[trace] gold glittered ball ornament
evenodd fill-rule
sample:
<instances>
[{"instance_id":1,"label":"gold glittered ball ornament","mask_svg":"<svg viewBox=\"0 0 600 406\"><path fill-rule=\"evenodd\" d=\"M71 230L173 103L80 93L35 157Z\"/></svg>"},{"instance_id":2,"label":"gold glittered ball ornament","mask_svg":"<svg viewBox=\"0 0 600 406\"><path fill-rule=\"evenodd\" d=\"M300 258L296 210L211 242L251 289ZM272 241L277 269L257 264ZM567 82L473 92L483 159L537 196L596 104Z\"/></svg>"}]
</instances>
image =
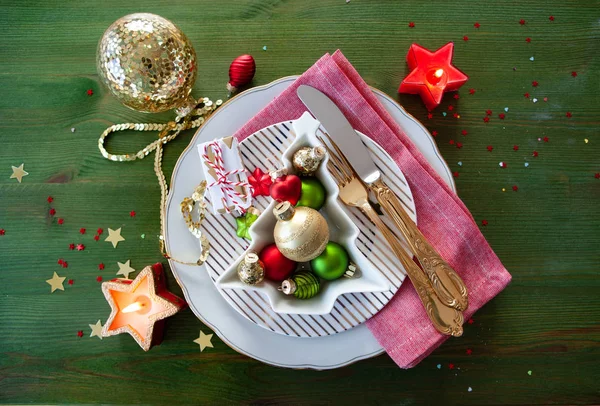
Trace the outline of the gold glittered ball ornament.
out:
<instances>
[{"instance_id":1,"label":"gold glittered ball ornament","mask_svg":"<svg viewBox=\"0 0 600 406\"><path fill-rule=\"evenodd\" d=\"M191 109L195 103L190 94L194 85L197 71L196 54L190 41L180 29L168 20L157 15L146 13L137 13L122 17L116 21L106 30L99 43L97 53L97 70L102 81L124 105L138 111L155 113L178 108Z\"/></svg>"},{"instance_id":2,"label":"gold glittered ball ornament","mask_svg":"<svg viewBox=\"0 0 600 406\"><path fill-rule=\"evenodd\" d=\"M287 200L276 205L273 212L277 220L274 230L274 237L275 243L281 254L287 258L297 262L307 262L319 256L325 249L329 240L329 230L327 222L323 216L317 211L308 207L294 207Z\"/></svg>"}]
</instances>

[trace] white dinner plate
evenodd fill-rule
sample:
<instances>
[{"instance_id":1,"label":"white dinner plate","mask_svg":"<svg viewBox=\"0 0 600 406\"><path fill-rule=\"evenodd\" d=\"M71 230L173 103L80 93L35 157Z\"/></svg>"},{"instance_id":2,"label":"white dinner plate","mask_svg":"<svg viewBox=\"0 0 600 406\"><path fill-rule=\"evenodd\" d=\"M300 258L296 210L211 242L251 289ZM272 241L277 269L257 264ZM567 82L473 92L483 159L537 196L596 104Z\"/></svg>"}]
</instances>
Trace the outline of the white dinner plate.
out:
<instances>
[{"instance_id":1,"label":"white dinner plate","mask_svg":"<svg viewBox=\"0 0 600 406\"><path fill-rule=\"evenodd\" d=\"M338 334L312 338L301 338L275 334L251 322L236 312L217 291L205 267L187 266L169 260L174 275L181 287L191 310L227 344L236 351L271 365L293 368L332 369L381 354L383 349L364 324ZM166 210L165 238L168 249L175 258L194 263L199 253L198 240L189 234L180 212L179 205L183 198L190 195L201 179L202 175L201 163L196 152L196 145L213 139L231 135L256 114L294 81L296 77L286 77L264 86L256 87L240 94L219 108L196 133L187 149L181 155L173 172ZM451 172L441 156L431 136L424 127L391 98L374 88L374 93L442 178L455 190Z\"/></svg>"}]
</instances>

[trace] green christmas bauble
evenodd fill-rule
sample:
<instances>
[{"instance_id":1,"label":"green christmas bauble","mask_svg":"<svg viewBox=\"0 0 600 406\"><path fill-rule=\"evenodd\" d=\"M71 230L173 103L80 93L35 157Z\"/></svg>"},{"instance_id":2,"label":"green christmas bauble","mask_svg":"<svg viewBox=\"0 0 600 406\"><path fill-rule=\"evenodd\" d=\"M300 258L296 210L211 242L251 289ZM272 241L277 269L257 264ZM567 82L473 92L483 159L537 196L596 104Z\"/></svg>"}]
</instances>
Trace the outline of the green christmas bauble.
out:
<instances>
[{"instance_id":1,"label":"green christmas bauble","mask_svg":"<svg viewBox=\"0 0 600 406\"><path fill-rule=\"evenodd\" d=\"M349 265L349 257L345 248L339 244L330 241L323 252L316 258L310 261L311 266L314 273L323 279L328 280L334 280L343 276Z\"/></svg>"},{"instance_id":2,"label":"green christmas bauble","mask_svg":"<svg viewBox=\"0 0 600 406\"><path fill-rule=\"evenodd\" d=\"M299 299L309 299L315 296L320 291L320 283L319 278L312 273L307 271L300 271L283 281L280 290L287 295L293 295Z\"/></svg>"},{"instance_id":3,"label":"green christmas bauble","mask_svg":"<svg viewBox=\"0 0 600 406\"><path fill-rule=\"evenodd\" d=\"M322 207L325 201L326 196L326 192L324 186L318 179L314 178L301 178L301 194L300 198L295 206L300 206L309 207L318 210Z\"/></svg>"}]
</instances>

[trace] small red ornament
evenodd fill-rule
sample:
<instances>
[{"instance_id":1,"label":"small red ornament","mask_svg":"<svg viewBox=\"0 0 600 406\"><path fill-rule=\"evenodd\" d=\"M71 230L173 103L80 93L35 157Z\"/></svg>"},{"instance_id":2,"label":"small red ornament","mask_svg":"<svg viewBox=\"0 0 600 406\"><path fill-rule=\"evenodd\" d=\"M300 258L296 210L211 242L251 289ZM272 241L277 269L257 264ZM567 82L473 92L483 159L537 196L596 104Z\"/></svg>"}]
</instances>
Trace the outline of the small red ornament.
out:
<instances>
[{"instance_id":1,"label":"small red ornament","mask_svg":"<svg viewBox=\"0 0 600 406\"><path fill-rule=\"evenodd\" d=\"M457 90L468 80L468 76L452 65L452 59L454 44L450 42L434 52L432 52L417 44L412 44L407 55L406 59L411 72L402 82L398 90L399 93L419 94L423 100L427 108L431 110L440 104L444 92Z\"/></svg>"},{"instance_id":2,"label":"small red ornament","mask_svg":"<svg viewBox=\"0 0 600 406\"><path fill-rule=\"evenodd\" d=\"M261 169L257 167L248 178L248 182L253 187L252 196L270 196L270 187L273 183L269 173L264 173Z\"/></svg>"},{"instance_id":3,"label":"small red ornament","mask_svg":"<svg viewBox=\"0 0 600 406\"><path fill-rule=\"evenodd\" d=\"M271 244L266 247L260 252L259 257L264 265L265 277L270 280L279 282L284 280L296 269L297 263L287 258L280 252L275 244Z\"/></svg>"},{"instance_id":4,"label":"small red ornament","mask_svg":"<svg viewBox=\"0 0 600 406\"><path fill-rule=\"evenodd\" d=\"M289 201L292 205L296 205L301 196L302 186L301 179L295 175L285 175L276 179L270 187L270 194L273 199L277 201Z\"/></svg>"},{"instance_id":5,"label":"small red ornament","mask_svg":"<svg viewBox=\"0 0 600 406\"><path fill-rule=\"evenodd\" d=\"M230 94L236 92L238 88L251 82L255 74L256 66L254 58L250 55L241 55L234 59L229 68L229 81L227 85L227 89Z\"/></svg>"}]
</instances>

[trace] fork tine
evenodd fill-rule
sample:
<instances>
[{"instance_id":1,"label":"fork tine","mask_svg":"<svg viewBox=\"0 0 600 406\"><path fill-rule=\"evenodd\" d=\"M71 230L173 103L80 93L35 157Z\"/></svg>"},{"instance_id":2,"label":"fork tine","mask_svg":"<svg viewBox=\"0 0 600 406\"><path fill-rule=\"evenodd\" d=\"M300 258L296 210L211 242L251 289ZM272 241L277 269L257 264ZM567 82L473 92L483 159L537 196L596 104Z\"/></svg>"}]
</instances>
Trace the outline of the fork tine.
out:
<instances>
[{"instance_id":1,"label":"fork tine","mask_svg":"<svg viewBox=\"0 0 600 406\"><path fill-rule=\"evenodd\" d=\"M329 162L332 162L337 170L338 170L346 183L351 181L352 177L352 174L344 164L336 152L333 151L327 144L322 137L318 136L317 137L322 143L327 150L330 158Z\"/></svg>"},{"instance_id":2,"label":"fork tine","mask_svg":"<svg viewBox=\"0 0 600 406\"><path fill-rule=\"evenodd\" d=\"M337 152L339 157L343 162L345 167L345 169L351 173L350 177L355 176L353 177L358 177L357 173L356 172L351 164L347 159L340 149L335 141L330 137L328 133L324 132L330 142Z\"/></svg>"},{"instance_id":3,"label":"fork tine","mask_svg":"<svg viewBox=\"0 0 600 406\"><path fill-rule=\"evenodd\" d=\"M335 179L340 187L343 187L344 183L344 180L342 176L337 169L330 160L327 165L330 173Z\"/></svg>"}]
</instances>

